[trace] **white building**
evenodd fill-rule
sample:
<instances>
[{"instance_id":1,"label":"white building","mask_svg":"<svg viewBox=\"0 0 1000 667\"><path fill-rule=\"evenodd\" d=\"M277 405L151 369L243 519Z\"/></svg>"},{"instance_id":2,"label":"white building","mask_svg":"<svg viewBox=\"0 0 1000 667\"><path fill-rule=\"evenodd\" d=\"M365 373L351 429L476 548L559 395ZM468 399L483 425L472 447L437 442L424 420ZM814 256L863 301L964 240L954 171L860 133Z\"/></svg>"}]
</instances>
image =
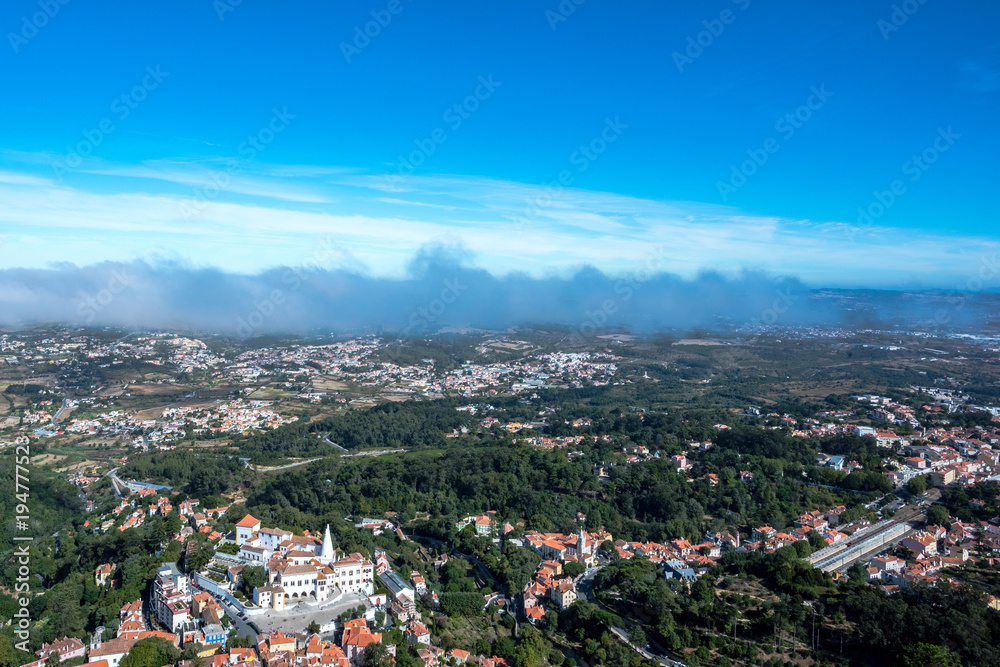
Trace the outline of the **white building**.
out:
<instances>
[{"instance_id":1,"label":"white building","mask_svg":"<svg viewBox=\"0 0 1000 667\"><path fill-rule=\"evenodd\" d=\"M192 598L187 577L178 570L176 563L165 563L158 569L151 596L152 613L160 623L167 627L170 633L177 633L184 624L190 620L190 606Z\"/></svg>"},{"instance_id":2,"label":"white building","mask_svg":"<svg viewBox=\"0 0 1000 667\"><path fill-rule=\"evenodd\" d=\"M245 543L255 540L262 522L248 514L236 524L236 545L241 546Z\"/></svg>"},{"instance_id":3,"label":"white building","mask_svg":"<svg viewBox=\"0 0 1000 667\"><path fill-rule=\"evenodd\" d=\"M328 524L322 542L313 537L297 536L288 531L261 527L259 520L247 514L237 525L237 543L240 547L239 558L249 563L261 565L268 571L268 584L254 590L254 600L258 605L280 610L288 603L300 600L323 601L333 596L335 591L348 592L370 595L374 593L374 565L360 554L354 553L339 559L333 546Z\"/></svg>"}]
</instances>

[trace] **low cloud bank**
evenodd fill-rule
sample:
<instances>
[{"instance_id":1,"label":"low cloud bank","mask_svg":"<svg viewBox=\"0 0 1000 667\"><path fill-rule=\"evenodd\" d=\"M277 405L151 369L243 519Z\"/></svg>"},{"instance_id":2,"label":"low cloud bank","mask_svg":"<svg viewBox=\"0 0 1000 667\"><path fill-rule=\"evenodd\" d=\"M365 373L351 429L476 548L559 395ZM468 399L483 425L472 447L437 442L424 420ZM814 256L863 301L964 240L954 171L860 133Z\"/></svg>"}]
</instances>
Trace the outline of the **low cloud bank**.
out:
<instances>
[{"instance_id":1,"label":"low cloud bank","mask_svg":"<svg viewBox=\"0 0 1000 667\"><path fill-rule=\"evenodd\" d=\"M429 246L412 258L405 279L375 278L353 270L309 267L279 267L251 276L167 263L102 263L90 266L57 265L47 269L0 269L0 323L10 327L55 322L76 325L215 330L245 337L263 334L332 331L380 330L417 335L447 328L478 327L497 329L526 324L566 325L584 336L606 328L625 327L635 332L701 327L713 329L754 328L777 326L875 323L883 310L892 318L911 314L914 323L934 324L935 310L946 309L948 324L969 319L972 309L945 295L906 301L900 292L892 302L901 307L861 304L856 297L814 293L797 279L745 271L731 276L707 271L690 280L665 272L653 261L619 277L585 267L566 277L534 278L519 273L498 277L470 264L459 250Z\"/></svg>"}]
</instances>

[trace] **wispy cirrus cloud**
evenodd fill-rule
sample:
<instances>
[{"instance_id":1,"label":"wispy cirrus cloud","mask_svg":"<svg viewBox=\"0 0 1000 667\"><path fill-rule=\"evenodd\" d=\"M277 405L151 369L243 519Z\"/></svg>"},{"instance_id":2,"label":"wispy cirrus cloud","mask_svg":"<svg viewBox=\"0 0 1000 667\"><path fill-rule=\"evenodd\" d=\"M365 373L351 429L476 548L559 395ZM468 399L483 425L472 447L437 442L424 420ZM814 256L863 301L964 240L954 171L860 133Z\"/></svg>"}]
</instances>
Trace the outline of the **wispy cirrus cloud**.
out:
<instances>
[{"instance_id":1,"label":"wispy cirrus cloud","mask_svg":"<svg viewBox=\"0 0 1000 667\"><path fill-rule=\"evenodd\" d=\"M147 162L137 166L114 166L94 167L84 170L87 174L124 179L135 179L147 181L159 181L197 189L202 188L212 182L213 174L224 172L228 166L225 159L195 163L175 162ZM245 173L239 178L234 180L226 187L231 193L261 198L307 203L333 203L332 199L316 190L287 181L290 176L271 173L264 175L255 173L248 167L244 167Z\"/></svg>"},{"instance_id":2,"label":"wispy cirrus cloud","mask_svg":"<svg viewBox=\"0 0 1000 667\"><path fill-rule=\"evenodd\" d=\"M627 273L658 247L669 271L688 278L705 269L735 272L746 269L796 275L810 284L829 286L949 285L962 276L971 258L998 249L995 241L975 237L933 236L886 227L865 229L848 243L846 223L750 215L733 208L690 202L663 202L608 193L452 175L415 175L403 180L405 187L387 194L384 176L343 168L252 163L231 176L230 183L190 213L183 212L224 162L216 160L146 162L136 166L89 162L60 182L50 176L44 156L5 152L0 160L0 240L0 267L40 267L59 261L83 263L162 257L182 258L195 265L248 274L280 265L293 265L319 236L332 234L354 270L377 276L402 276L409 259L429 242L474 247L476 263L497 276L519 271L535 276L571 273L587 265L611 274Z\"/></svg>"}]
</instances>

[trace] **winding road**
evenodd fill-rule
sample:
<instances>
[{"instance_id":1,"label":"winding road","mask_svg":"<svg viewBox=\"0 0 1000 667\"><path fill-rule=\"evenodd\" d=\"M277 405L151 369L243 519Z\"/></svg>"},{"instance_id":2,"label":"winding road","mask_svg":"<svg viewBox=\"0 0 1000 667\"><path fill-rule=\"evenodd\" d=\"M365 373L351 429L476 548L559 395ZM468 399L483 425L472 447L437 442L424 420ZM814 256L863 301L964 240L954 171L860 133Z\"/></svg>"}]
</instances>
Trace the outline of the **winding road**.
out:
<instances>
[{"instance_id":1,"label":"winding road","mask_svg":"<svg viewBox=\"0 0 1000 667\"><path fill-rule=\"evenodd\" d=\"M72 399L72 397L68 392L67 395L63 400L61 406L53 416L50 422L52 426L58 426L58 421L62 415L63 412L71 407L67 405Z\"/></svg>"},{"instance_id":2,"label":"winding road","mask_svg":"<svg viewBox=\"0 0 1000 667\"><path fill-rule=\"evenodd\" d=\"M110 477L112 483L113 489L116 495L120 499L124 497L119 490L119 485L123 488L128 488L125 484L121 479L117 477L116 473L119 468L117 467L107 472L106 476Z\"/></svg>"},{"instance_id":3,"label":"winding road","mask_svg":"<svg viewBox=\"0 0 1000 667\"><path fill-rule=\"evenodd\" d=\"M348 450L330 440L328 435L323 436L323 442L339 450L345 454L347 454Z\"/></svg>"},{"instance_id":4,"label":"winding road","mask_svg":"<svg viewBox=\"0 0 1000 667\"><path fill-rule=\"evenodd\" d=\"M654 646L662 652L662 656L653 653L648 648L639 646L632 643L625 628L619 627L610 627L611 631L630 648L648 660L654 660L658 662L664 667L687 667L687 665L670 652L665 650L650 638L648 647ZM596 600L593 594L593 579L603 566L599 566L588 571L579 578L577 586L579 591L583 593L588 601L604 608L603 604Z\"/></svg>"}]
</instances>

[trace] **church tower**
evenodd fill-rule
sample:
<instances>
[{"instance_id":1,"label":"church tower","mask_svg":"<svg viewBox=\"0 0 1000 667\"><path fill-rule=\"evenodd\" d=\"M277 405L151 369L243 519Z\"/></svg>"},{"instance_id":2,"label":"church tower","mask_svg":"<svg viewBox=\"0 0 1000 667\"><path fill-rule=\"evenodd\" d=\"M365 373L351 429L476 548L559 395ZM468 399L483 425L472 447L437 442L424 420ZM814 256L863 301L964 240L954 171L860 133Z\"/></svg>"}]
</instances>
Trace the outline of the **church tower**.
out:
<instances>
[{"instance_id":1,"label":"church tower","mask_svg":"<svg viewBox=\"0 0 1000 667\"><path fill-rule=\"evenodd\" d=\"M335 559L335 551L333 547L330 532L329 524L327 524L325 531L320 558L321 562L330 563Z\"/></svg>"}]
</instances>

